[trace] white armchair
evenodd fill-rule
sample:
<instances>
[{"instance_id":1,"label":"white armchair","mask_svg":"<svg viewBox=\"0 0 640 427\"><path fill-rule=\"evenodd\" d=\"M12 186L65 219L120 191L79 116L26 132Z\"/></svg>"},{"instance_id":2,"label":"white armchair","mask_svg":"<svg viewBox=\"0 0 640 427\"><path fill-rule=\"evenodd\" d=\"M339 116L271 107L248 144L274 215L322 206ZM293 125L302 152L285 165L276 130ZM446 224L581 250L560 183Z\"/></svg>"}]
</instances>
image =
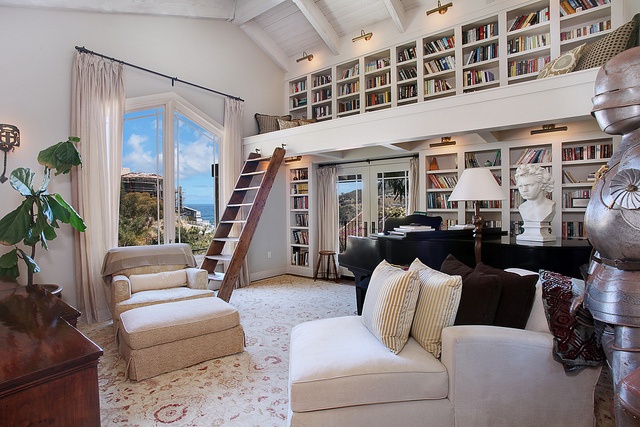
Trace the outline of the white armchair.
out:
<instances>
[{"instance_id":1,"label":"white armchair","mask_svg":"<svg viewBox=\"0 0 640 427\"><path fill-rule=\"evenodd\" d=\"M123 247L110 250L105 257L102 272L103 277L110 288L111 300L110 306L114 323L117 327L120 315L125 311L144 306L204 297L214 297L215 293L207 288L208 280L208 274L206 270L195 268L195 259L189 246L185 244L171 244L166 245Z\"/></svg>"}]
</instances>

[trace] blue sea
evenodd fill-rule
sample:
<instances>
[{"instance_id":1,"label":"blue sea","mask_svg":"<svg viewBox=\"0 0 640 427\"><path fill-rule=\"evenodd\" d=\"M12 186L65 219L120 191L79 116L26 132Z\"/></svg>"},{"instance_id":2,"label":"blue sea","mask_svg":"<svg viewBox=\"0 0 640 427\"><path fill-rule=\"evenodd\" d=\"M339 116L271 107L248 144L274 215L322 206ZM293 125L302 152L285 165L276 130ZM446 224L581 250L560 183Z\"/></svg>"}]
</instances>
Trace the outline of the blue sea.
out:
<instances>
[{"instance_id":1,"label":"blue sea","mask_svg":"<svg viewBox=\"0 0 640 427\"><path fill-rule=\"evenodd\" d=\"M215 219L214 208L213 204L199 204L185 203L185 206L195 209L201 212L202 220L208 221L212 224L215 224Z\"/></svg>"}]
</instances>

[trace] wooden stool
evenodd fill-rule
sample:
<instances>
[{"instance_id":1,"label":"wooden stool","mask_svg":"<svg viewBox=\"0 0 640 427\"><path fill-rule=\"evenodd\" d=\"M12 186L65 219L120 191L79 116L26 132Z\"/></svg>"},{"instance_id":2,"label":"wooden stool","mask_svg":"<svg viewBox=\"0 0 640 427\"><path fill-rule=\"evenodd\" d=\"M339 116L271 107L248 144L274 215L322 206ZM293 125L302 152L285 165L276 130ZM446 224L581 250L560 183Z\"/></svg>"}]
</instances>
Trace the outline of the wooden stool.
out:
<instances>
[{"instance_id":1,"label":"wooden stool","mask_svg":"<svg viewBox=\"0 0 640 427\"><path fill-rule=\"evenodd\" d=\"M339 279L335 257L336 251L319 250L319 257L315 269L313 279L316 280L319 278L321 279L332 280L338 283ZM326 259L326 268L324 277L318 277L323 259Z\"/></svg>"}]
</instances>

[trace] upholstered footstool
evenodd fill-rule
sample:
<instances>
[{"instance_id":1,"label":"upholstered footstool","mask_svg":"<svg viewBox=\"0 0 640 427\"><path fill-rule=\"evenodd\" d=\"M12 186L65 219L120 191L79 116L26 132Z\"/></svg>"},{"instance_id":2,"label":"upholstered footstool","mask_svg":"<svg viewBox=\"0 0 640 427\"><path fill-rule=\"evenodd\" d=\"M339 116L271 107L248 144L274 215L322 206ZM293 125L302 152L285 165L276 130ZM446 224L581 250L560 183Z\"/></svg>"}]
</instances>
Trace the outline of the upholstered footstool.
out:
<instances>
[{"instance_id":1,"label":"upholstered footstool","mask_svg":"<svg viewBox=\"0 0 640 427\"><path fill-rule=\"evenodd\" d=\"M180 301L141 307L126 311L120 315L120 326L118 331L119 351L127 363L127 374L130 379L137 381L199 363L211 359L242 352L244 347L244 332L239 319L239 314L236 308L221 299L215 297Z\"/></svg>"}]
</instances>

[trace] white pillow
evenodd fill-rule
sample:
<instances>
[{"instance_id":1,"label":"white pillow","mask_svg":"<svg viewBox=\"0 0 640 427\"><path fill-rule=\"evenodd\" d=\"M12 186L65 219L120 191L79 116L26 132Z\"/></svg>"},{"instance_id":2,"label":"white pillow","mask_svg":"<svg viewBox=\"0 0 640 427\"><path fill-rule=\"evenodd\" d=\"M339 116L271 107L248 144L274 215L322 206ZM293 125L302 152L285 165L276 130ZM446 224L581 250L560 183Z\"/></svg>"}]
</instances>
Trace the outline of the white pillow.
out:
<instances>
[{"instance_id":1,"label":"white pillow","mask_svg":"<svg viewBox=\"0 0 640 427\"><path fill-rule=\"evenodd\" d=\"M407 342L413 318L419 291L419 283L417 274L391 265L383 260L374 270L369 283L362 312L362 322L377 339L395 354L399 353Z\"/></svg>"},{"instance_id":2,"label":"white pillow","mask_svg":"<svg viewBox=\"0 0 640 427\"><path fill-rule=\"evenodd\" d=\"M444 328L454 324L462 292L462 277L458 275L449 275L433 269L423 264L417 257L408 269L418 273L420 282L420 289L413 322L410 334L423 348L439 358L441 351L441 333Z\"/></svg>"},{"instance_id":3,"label":"white pillow","mask_svg":"<svg viewBox=\"0 0 640 427\"><path fill-rule=\"evenodd\" d=\"M131 275L129 279L131 283L131 289L132 293L149 290L165 289L186 286L187 284L187 278L185 269L179 270L147 274Z\"/></svg>"}]
</instances>

